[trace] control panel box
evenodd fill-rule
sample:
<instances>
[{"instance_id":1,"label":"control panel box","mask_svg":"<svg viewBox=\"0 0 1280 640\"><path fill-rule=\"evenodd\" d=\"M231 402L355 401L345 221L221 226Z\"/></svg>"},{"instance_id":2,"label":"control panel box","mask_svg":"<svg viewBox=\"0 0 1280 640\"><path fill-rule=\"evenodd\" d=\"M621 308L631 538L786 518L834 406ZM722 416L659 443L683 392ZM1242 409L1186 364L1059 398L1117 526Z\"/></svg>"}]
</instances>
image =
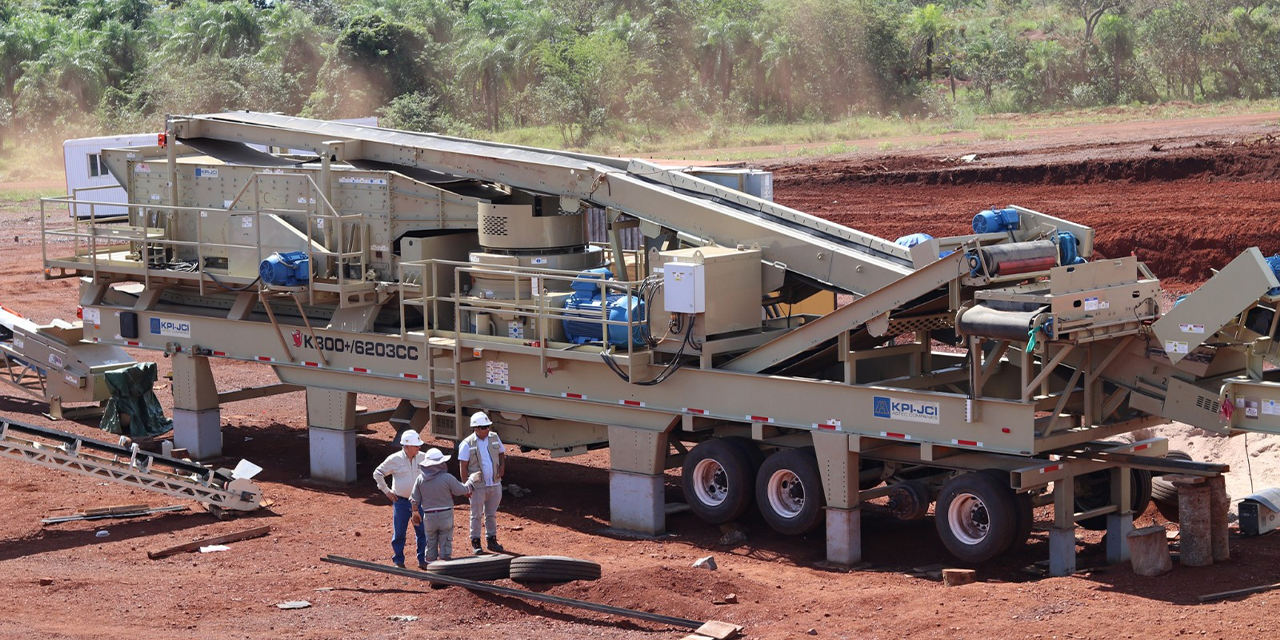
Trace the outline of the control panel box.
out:
<instances>
[{"instance_id":1,"label":"control panel box","mask_svg":"<svg viewBox=\"0 0 1280 640\"><path fill-rule=\"evenodd\" d=\"M696 315L695 335L699 338L747 330L758 330L762 320L762 255L759 249L739 249L709 246L650 253L650 261L656 274L662 276L663 284L657 295L663 300L654 300L650 319L657 327L666 325L667 319L660 316L662 312Z\"/></svg>"},{"instance_id":2,"label":"control panel box","mask_svg":"<svg viewBox=\"0 0 1280 640\"><path fill-rule=\"evenodd\" d=\"M692 314L705 312L705 268L703 264L679 262L668 262L664 267L664 307L667 312Z\"/></svg>"}]
</instances>

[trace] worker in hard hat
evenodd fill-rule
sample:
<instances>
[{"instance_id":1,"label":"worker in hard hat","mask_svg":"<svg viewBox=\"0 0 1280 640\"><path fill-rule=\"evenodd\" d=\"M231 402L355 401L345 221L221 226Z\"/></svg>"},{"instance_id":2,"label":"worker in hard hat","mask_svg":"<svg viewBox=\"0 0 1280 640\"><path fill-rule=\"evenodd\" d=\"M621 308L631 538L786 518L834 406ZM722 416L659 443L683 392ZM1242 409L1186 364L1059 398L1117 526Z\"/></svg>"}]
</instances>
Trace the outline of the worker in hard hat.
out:
<instances>
[{"instance_id":1,"label":"worker in hard hat","mask_svg":"<svg viewBox=\"0 0 1280 640\"><path fill-rule=\"evenodd\" d=\"M470 535L474 555L483 554L481 543L481 522L482 516L486 535L487 547L490 551L499 552L504 550L497 540L496 513L502 497L501 480L505 470L505 448L498 435L491 431L492 421L484 412L477 412L469 419L474 432L458 444L458 453L460 477L472 485L472 493L470 499Z\"/></svg>"},{"instance_id":2,"label":"worker in hard hat","mask_svg":"<svg viewBox=\"0 0 1280 640\"><path fill-rule=\"evenodd\" d=\"M398 438L402 449L388 456L374 471L373 476L378 488L393 503L393 529L392 536L393 562L397 567L404 568L404 550L408 526L413 512L409 498L418 474L418 468L426 456L420 452L423 443L418 432L408 429ZM426 569L426 539L423 526L420 520L413 525L418 547L417 556L420 568ZM386 483L387 475L393 480L389 489Z\"/></svg>"},{"instance_id":3,"label":"worker in hard hat","mask_svg":"<svg viewBox=\"0 0 1280 640\"><path fill-rule=\"evenodd\" d=\"M427 535L426 561L450 560L452 556L454 496L471 495L472 490L450 474L445 465L451 457L442 453L439 448L431 448L425 454L425 458L420 465L419 472L410 495L414 526L423 525Z\"/></svg>"}]
</instances>

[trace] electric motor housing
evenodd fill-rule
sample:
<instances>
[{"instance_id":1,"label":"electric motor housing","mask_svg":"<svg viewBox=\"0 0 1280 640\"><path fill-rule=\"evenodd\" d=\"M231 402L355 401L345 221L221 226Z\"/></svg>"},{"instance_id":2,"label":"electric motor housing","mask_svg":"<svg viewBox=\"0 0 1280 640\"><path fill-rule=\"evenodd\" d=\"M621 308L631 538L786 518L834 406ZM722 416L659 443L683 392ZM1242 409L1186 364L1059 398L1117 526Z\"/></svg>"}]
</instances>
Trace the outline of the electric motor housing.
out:
<instances>
[{"instance_id":1,"label":"electric motor housing","mask_svg":"<svg viewBox=\"0 0 1280 640\"><path fill-rule=\"evenodd\" d=\"M1009 207L1004 209L985 210L980 212L973 218L972 225L974 232L979 234L994 233L1017 230L1021 227L1018 211Z\"/></svg>"},{"instance_id":2,"label":"electric motor housing","mask_svg":"<svg viewBox=\"0 0 1280 640\"><path fill-rule=\"evenodd\" d=\"M305 286L309 280L309 258L305 252L297 251L281 253L277 252L262 261L260 265L259 274L263 283L272 286Z\"/></svg>"}]
</instances>

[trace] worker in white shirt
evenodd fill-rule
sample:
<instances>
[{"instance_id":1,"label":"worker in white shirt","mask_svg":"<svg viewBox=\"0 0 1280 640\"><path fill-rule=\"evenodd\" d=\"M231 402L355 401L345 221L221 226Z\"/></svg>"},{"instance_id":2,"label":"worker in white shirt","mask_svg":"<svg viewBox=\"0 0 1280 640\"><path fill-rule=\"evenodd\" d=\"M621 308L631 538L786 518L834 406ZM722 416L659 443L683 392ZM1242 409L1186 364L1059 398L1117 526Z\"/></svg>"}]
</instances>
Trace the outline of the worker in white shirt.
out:
<instances>
[{"instance_id":1,"label":"worker in white shirt","mask_svg":"<svg viewBox=\"0 0 1280 640\"><path fill-rule=\"evenodd\" d=\"M501 480L505 471L505 448L497 434L490 431L492 422L484 412L478 412L469 419L474 432L457 446L460 476L464 482L469 482L472 488L470 500L470 536L474 554L479 555L483 553L481 546L481 522L482 516L487 537L487 549L498 553L504 550L497 540L496 512L502 497Z\"/></svg>"},{"instance_id":2,"label":"worker in white shirt","mask_svg":"<svg viewBox=\"0 0 1280 640\"><path fill-rule=\"evenodd\" d=\"M397 567L404 568L404 550L408 526L412 517L410 497L421 464L425 459L425 455L420 453L423 443L418 432L409 429L400 435L401 450L388 456L374 471L373 476L378 488L393 504L393 533L392 537L393 561ZM423 524L419 520L414 526L417 542L417 557L420 569L426 569L426 538ZM390 489L385 480L389 475L392 481Z\"/></svg>"}]
</instances>

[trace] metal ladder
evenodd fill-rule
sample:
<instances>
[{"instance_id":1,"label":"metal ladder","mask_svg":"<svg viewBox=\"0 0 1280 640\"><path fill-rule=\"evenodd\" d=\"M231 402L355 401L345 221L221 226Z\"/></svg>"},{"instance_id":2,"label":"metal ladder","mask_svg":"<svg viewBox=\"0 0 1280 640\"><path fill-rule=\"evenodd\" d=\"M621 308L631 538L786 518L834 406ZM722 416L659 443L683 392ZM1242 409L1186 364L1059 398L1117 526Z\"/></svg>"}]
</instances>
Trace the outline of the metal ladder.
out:
<instances>
[{"instance_id":1,"label":"metal ladder","mask_svg":"<svg viewBox=\"0 0 1280 640\"><path fill-rule=\"evenodd\" d=\"M135 445L131 447L90 439L59 430L37 427L0 416L0 456L51 468L85 475L175 497L192 500L206 504L215 515L233 511L246 512L255 510L262 506L262 492L249 478L233 478L229 474L192 462L140 451Z\"/></svg>"}]
</instances>

